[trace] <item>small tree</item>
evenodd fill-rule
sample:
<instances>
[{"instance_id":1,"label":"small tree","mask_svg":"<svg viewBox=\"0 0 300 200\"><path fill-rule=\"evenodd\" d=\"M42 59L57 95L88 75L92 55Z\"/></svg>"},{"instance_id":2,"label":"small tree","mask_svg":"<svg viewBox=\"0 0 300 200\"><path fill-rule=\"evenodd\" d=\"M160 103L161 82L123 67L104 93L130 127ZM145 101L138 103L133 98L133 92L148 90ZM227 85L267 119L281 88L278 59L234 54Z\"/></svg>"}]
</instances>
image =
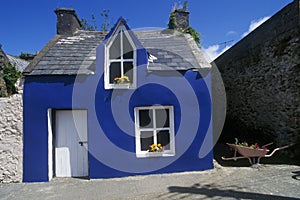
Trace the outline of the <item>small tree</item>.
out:
<instances>
[{"instance_id":1,"label":"small tree","mask_svg":"<svg viewBox=\"0 0 300 200\"><path fill-rule=\"evenodd\" d=\"M15 85L18 79L22 77L22 75L20 71L13 65L9 63L7 66L2 67L3 71L3 78L5 82L7 90L8 95L16 94L18 91Z\"/></svg>"},{"instance_id":2,"label":"small tree","mask_svg":"<svg viewBox=\"0 0 300 200\"><path fill-rule=\"evenodd\" d=\"M109 15L110 10L106 9L104 9L100 14L101 17L103 17L103 22L101 26L102 30L102 31L106 32L110 30L111 26L110 22Z\"/></svg>"},{"instance_id":3,"label":"small tree","mask_svg":"<svg viewBox=\"0 0 300 200\"><path fill-rule=\"evenodd\" d=\"M97 30L96 19L94 14L92 14L91 17L91 21L89 21L84 18L81 19L81 28L84 30L88 30L93 31Z\"/></svg>"},{"instance_id":4,"label":"small tree","mask_svg":"<svg viewBox=\"0 0 300 200\"><path fill-rule=\"evenodd\" d=\"M33 60L36 55L29 53L27 53L21 52L20 56L18 57L24 60L31 61L29 60Z\"/></svg>"},{"instance_id":5,"label":"small tree","mask_svg":"<svg viewBox=\"0 0 300 200\"><path fill-rule=\"evenodd\" d=\"M88 20L84 18L81 19L81 24L82 30L87 30L94 31L98 30L97 22L96 18L94 14L91 15L91 20ZM110 10L106 9L104 9L100 14L101 18L103 18L101 26L101 31L102 31L106 32L110 30L111 26L111 24L109 14Z\"/></svg>"}]
</instances>

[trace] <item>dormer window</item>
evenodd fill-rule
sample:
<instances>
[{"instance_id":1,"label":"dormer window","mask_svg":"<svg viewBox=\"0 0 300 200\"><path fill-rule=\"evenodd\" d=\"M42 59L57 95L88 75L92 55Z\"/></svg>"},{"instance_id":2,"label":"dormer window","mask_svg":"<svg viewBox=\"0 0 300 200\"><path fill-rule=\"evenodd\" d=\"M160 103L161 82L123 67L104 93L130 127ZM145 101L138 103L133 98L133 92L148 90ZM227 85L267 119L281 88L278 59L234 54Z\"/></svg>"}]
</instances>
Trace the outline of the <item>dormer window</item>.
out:
<instances>
[{"instance_id":1,"label":"dormer window","mask_svg":"<svg viewBox=\"0 0 300 200\"><path fill-rule=\"evenodd\" d=\"M120 25L111 37L110 41L108 41L106 48L106 54L105 77L105 89L117 89L136 88L136 49L128 31L127 30L124 25Z\"/></svg>"}]
</instances>

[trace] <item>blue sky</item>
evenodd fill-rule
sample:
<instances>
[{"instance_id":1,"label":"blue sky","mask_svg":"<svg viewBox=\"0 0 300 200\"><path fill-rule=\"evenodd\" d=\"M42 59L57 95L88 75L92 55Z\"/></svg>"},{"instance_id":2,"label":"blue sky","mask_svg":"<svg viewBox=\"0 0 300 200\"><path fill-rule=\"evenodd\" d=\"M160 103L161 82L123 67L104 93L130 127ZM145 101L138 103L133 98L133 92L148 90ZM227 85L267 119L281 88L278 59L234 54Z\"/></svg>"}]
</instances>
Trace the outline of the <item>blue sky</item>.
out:
<instances>
[{"instance_id":1,"label":"blue sky","mask_svg":"<svg viewBox=\"0 0 300 200\"><path fill-rule=\"evenodd\" d=\"M168 22L169 14L175 2L181 4L185 1L169 0L152 0L150 1L142 0L46 0L6 0L1 2L0 13L1 22L0 35L0 42L4 51L13 55L18 55L22 52L34 53L41 50L46 43L56 34L56 17L54 10L59 7L72 8L76 11L79 18L90 19L92 12L96 17L98 22L101 23L100 13L105 9L110 9L110 17L114 22L121 16L130 20L128 23L131 28L142 28L151 27L166 28ZM194 0L189 0L190 23L201 35L201 46L213 57L223 51L226 45L220 43L233 40L233 42L228 43L227 48L241 39L250 29L255 27L262 21L273 15L293 0Z\"/></svg>"}]
</instances>

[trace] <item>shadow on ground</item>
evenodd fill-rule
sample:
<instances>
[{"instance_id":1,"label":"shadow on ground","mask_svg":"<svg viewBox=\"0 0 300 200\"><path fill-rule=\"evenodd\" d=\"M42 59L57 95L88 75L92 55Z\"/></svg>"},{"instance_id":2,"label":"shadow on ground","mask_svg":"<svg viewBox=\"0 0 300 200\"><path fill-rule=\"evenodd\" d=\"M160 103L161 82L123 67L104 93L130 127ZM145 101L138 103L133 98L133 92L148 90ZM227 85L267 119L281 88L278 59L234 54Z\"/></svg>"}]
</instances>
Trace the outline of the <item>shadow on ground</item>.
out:
<instances>
[{"instance_id":1,"label":"shadow on ground","mask_svg":"<svg viewBox=\"0 0 300 200\"><path fill-rule=\"evenodd\" d=\"M300 171L296 171L291 173L295 174L291 177L294 179L300 181Z\"/></svg>"},{"instance_id":2,"label":"shadow on ground","mask_svg":"<svg viewBox=\"0 0 300 200\"><path fill-rule=\"evenodd\" d=\"M220 197L223 198L244 199L249 199L258 200L262 199L283 200L300 200L297 198L289 197L285 197L281 196L264 194L258 193L239 191L233 190L235 189L225 190L219 189L212 185L205 185L201 186L200 184L196 184L190 187L184 187L172 186L168 188L169 192L169 194L164 196L164 197L169 198L176 198L176 196L180 197L180 199L188 199L193 195L202 195L206 198ZM241 189L239 188L237 187L237 189Z\"/></svg>"}]
</instances>

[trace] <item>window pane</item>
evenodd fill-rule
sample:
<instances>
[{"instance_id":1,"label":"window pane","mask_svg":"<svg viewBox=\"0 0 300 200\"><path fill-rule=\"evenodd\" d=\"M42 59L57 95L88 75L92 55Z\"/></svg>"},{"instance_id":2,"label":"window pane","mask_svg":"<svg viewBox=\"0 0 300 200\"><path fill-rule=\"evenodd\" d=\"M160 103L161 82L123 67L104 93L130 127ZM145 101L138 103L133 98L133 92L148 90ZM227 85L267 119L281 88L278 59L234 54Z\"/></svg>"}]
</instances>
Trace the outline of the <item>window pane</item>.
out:
<instances>
[{"instance_id":1,"label":"window pane","mask_svg":"<svg viewBox=\"0 0 300 200\"><path fill-rule=\"evenodd\" d=\"M123 34L123 58L126 59L133 59L133 49L129 41L124 33Z\"/></svg>"},{"instance_id":2,"label":"window pane","mask_svg":"<svg viewBox=\"0 0 300 200\"><path fill-rule=\"evenodd\" d=\"M131 83L132 83L133 77L133 63L131 62L125 62L123 63L124 71L124 75L128 76Z\"/></svg>"},{"instance_id":3,"label":"window pane","mask_svg":"<svg viewBox=\"0 0 300 200\"><path fill-rule=\"evenodd\" d=\"M169 109L157 109L155 110L156 116L156 128L168 128L170 127L169 120Z\"/></svg>"},{"instance_id":4,"label":"window pane","mask_svg":"<svg viewBox=\"0 0 300 200\"><path fill-rule=\"evenodd\" d=\"M168 130L162 130L164 131L159 131L157 134L157 141L158 145L159 143L163 146L164 150L170 150L170 134Z\"/></svg>"},{"instance_id":5,"label":"window pane","mask_svg":"<svg viewBox=\"0 0 300 200\"><path fill-rule=\"evenodd\" d=\"M143 128L153 128L153 110L139 110L139 117L140 127Z\"/></svg>"},{"instance_id":6,"label":"window pane","mask_svg":"<svg viewBox=\"0 0 300 200\"><path fill-rule=\"evenodd\" d=\"M114 79L117 77L121 77L121 63L119 62L114 62L110 64L110 69L109 67L110 73L109 71L110 77L109 83L112 84L114 83Z\"/></svg>"},{"instance_id":7,"label":"window pane","mask_svg":"<svg viewBox=\"0 0 300 200\"><path fill-rule=\"evenodd\" d=\"M120 47L121 49L120 42L120 32L119 32L112 44L109 50L109 58L112 59L120 59L121 57L121 51Z\"/></svg>"},{"instance_id":8,"label":"window pane","mask_svg":"<svg viewBox=\"0 0 300 200\"><path fill-rule=\"evenodd\" d=\"M154 143L153 131L141 131L140 139L141 143L141 149L142 151L146 151L150 148L148 147Z\"/></svg>"}]
</instances>

